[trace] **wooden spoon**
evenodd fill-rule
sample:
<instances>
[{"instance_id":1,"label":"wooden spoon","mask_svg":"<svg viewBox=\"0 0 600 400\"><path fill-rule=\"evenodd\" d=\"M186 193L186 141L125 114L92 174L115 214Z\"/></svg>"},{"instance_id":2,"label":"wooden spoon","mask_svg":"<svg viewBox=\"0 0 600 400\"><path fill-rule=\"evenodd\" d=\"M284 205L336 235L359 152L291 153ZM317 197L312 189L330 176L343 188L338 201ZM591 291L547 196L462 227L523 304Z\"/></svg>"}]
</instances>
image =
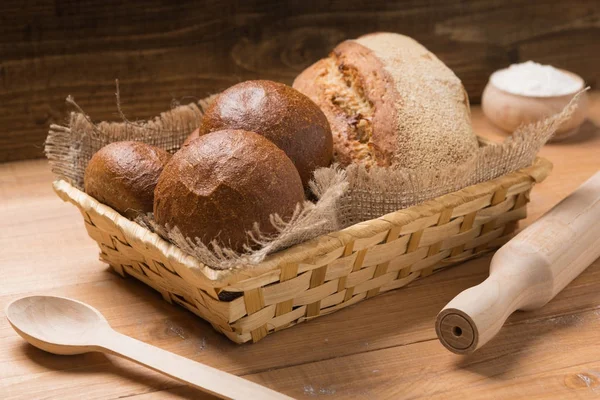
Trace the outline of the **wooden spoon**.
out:
<instances>
[{"instance_id":1,"label":"wooden spoon","mask_svg":"<svg viewBox=\"0 0 600 400\"><path fill-rule=\"evenodd\" d=\"M291 399L291 398L249 381L158 348L119 333L112 329L101 313L87 304L67 298L48 296L29 296L14 301L6 308L6 314L10 324L18 334L35 347L54 354L71 355L97 351L117 355L138 363L177 380L219 397L229 399Z\"/></svg>"}]
</instances>

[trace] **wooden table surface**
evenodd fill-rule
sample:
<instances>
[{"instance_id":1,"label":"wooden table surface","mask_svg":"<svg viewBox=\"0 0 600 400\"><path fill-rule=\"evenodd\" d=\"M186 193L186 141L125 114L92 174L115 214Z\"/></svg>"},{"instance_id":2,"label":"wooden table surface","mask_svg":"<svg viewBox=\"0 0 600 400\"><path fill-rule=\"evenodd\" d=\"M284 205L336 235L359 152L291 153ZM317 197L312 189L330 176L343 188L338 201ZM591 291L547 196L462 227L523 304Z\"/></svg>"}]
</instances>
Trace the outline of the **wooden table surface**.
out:
<instances>
[{"instance_id":1,"label":"wooden table surface","mask_svg":"<svg viewBox=\"0 0 600 400\"><path fill-rule=\"evenodd\" d=\"M96 243L87 237L79 211L55 197L51 189L52 176L45 161L0 164L0 310L17 297L34 294L50 294L71 297L87 302L101 311L116 330L181 355L247 378L299 399L312 397L381 399L420 398L460 399L469 398L595 398L600 396L600 259L546 306L538 311L514 314L496 338L472 356L451 355L435 338L434 323L437 312L459 292L482 281L487 275L490 257L478 259L439 273L396 291L390 292L338 312L272 335L256 344L235 345L212 330L211 326L187 311L164 302L159 294L133 279L121 279L98 260ZM101 399L132 398L137 400L211 397L127 361L97 353L74 356L57 356L42 352L25 343L0 317L0 399ZM555 164L553 175L533 190L529 216L523 226L530 223L600 169L600 92L593 96L591 117L578 136L564 143L547 145L541 153ZM505 136L484 120L478 107L473 110L474 127L479 134L497 140Z\"/></svg>"}]
</instances>

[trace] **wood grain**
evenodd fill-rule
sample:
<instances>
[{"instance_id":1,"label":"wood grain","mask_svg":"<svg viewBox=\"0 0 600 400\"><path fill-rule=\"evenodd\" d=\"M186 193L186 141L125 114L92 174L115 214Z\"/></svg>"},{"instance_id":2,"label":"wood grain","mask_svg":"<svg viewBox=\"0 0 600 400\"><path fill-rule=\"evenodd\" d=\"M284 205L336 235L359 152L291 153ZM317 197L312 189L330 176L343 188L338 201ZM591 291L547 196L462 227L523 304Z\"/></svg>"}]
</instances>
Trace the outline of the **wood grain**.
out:
<instances>
[{"instance_id":1,"label":"wood grain","mask_svg":"<svg viewBox=\"0 0 600 400\"><path fill-rule=\"evenodd\" d=\"M132 279L125 280L112 273L97 259L98 249L86 233L80 216L74 207L61 202L50 189L51 175L42 160L0 164L0 272L0 310L17 297L32 294L51 294L76 298L98 308L117 331L186 357L249 379L291 396L301 398L420 398L424 397L453 398L534 398L555 393L558 398L596 398L600 353L597 337L600 308L600 263L599 259L545 307L534 312L518 312L511 316L500 334L474 355L464 358L451 354L438 343L434 328L435 315L460 291L479 283L487 276L490 257L481 258L433 275L398 291L392 291L328 316L279 332L255 344L235 345L214 331L210 325L184 310L164 302L159 294ZM28 345L0 317L0 399L56 398L65 399L114 399L127 396L140 399L205 398L199 391L183 387L177 382L112 356L89 354L67 358L44 353ZM587 121L581 134L563 143L547 145L541 153L555 164L553 173L533 190L528 217L523 226L529 224L600 169L600 92L591 94L592 121ZM506 137L484 119L478 107L472 112L477 133L496 140Z\"/></svg>"},{"instance_id":2,"label":"wood grain","mask_svg":"<svg viewBox=\"0 0 600 400\"><path fill-rule=\"evenodd\" d=\"M214 93L242 80L264 78L290 83L301 70L326 54L340 41L374 31L393 31L413 36L445 61L464 82L472 101L477 102L492 71L514 62L532 59L574 71L594 86L599 81L600 45L600 3L595 0L583 0L571 3L557 0L545 0L532 2L487 0L475 2L432 0L424 3L416 0L397 2L373 0L314 2L264 0L240 1L183 1L173 4L159 0L143 0L138 2L45 0L24 4L16 0L5 0L0 8L0 162L39 157L49 124L64 122L68 110L64 101L69 93L96 121L117 119L114 80L120 78L123 108L129 119L145 119L169 108L172 100L186 102Z\"/></svg>"}]
</instances>

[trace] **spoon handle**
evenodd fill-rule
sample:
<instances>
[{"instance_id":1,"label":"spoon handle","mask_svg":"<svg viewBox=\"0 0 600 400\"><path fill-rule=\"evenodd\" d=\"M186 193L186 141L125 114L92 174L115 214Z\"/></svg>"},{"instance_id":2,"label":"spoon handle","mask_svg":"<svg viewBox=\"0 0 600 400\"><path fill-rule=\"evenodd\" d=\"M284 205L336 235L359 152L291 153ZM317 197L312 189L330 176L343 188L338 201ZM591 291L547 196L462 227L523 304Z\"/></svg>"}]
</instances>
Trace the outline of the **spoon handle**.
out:
<instances>
[{"instance_id":1,"label":"spoon handle","mask_svg":"<svg viewBox=\"0 0 600 400\"><path fill-rule=\"evenodd\" d=\"M282 400L291 398L255 383L239 377L180 356L111 330L104 337L99 346L109 353L123 357L182 382L224 399L249 399Z\"/></svg>"}]
</instances>

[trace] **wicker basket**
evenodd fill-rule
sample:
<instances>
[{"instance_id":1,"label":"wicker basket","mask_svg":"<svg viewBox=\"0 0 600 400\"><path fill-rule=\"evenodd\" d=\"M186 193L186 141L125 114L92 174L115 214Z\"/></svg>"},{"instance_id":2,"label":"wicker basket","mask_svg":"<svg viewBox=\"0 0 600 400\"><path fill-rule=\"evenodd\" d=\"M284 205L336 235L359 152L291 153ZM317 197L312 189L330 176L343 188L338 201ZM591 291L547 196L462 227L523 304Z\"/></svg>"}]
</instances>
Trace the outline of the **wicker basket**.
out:
<instances>
[{"instance_id":1,"label":"wicker basket","mask_svg":"<svg viewBox=\"0 0 600 400\"><path fill-rule=\"evenodd\" d=\"M475 185L407 209L395 212L292 247L269 256L262 264L227 270L216 270L204 265L178 248L62 180L54 182L55 191L62 199L76 205L83 215L87 231L100 247L100 259L109 264L122 276L130 275L159 291L166 301L181 305L211 323L213 327L237 343L260 340L268 334L310 319L333 312L386 291L402 287L441 268L472 258L502 245L512 236L518 220L526 217L526 206L532 186L546 177L551 169L549 161L538 158L532 166L490 181Z\"/></svg>"}]
</instances>

